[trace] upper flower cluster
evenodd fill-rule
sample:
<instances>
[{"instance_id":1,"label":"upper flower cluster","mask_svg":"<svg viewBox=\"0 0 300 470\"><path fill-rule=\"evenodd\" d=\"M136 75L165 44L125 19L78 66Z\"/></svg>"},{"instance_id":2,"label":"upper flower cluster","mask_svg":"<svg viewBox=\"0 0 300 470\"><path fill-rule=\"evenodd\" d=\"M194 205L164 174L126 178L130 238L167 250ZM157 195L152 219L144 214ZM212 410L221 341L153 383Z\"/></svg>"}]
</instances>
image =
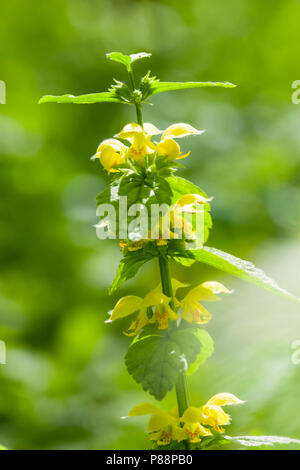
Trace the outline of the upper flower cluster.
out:
<instances>
[{"instance_id":1,"label":"upper flower cluster","mask_svg":"<svg viewBox=\"0 0 300 470\"><path fill-rule=\"evenodd\" d=\"M192 443L199 443L203 437L212 436L215 432L220 433L225 431L224 426L230 423L230 415L224 412L221 406L241 404L244 402L231 393L219 393L210 398L206 404L200 407L188 407L181 418L176 407L169 411L165 411L152 404L144 403L134 406L129 413L129 417L141 416L151 414L148 426L148 439L156 441L157 445L168 445L172 441L184 441L188 440Z\"/></svg>"},{"instance_id":2,"label":"upper flower cluster","mask_svg":"<svg viewBox=\"0 0 300 470\"><path fill-rule=\"evenodd\" d=\"M155 154L166 158L170 160L186 158L190 152L183 154L176 139L191 135L199 135L205 132L204 130L198 130L186 123L180 123L169 126L165 131L161 131L151 123L144 123L143 127L136 123L131 123L126 125L121 131L112 138L102 141L99 146L96 153L92 158L99 159L104 168L109 172L116 172L118 165L124 164L128 158L138 162L139 164L143 164L145 156ZM154 136L162 134L160 141L155 143L151 140ZM120 139L129 142L129 146L116 139Z\"/></svg>"}]
</instances>

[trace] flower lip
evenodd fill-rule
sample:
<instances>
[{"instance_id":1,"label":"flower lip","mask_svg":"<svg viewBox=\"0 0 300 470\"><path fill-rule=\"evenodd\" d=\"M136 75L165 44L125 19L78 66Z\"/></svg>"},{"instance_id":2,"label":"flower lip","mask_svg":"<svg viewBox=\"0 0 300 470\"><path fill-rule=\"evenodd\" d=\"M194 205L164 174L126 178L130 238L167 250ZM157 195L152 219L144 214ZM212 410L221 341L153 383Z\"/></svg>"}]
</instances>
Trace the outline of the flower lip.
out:
<instances>
[{"instance_id":1,"label":"flower lip","mask_svg":"<svg viewBox=\"0 0 300 470\"><path fill-rule=\"evenodd\" d=\"M170 126L164 131L162 137L162 141L167 138L180 138L191 135L200 135L207 131L205 130L199 130L188 124L184 123L178 123Z\"/></svg>"}]
</instances>

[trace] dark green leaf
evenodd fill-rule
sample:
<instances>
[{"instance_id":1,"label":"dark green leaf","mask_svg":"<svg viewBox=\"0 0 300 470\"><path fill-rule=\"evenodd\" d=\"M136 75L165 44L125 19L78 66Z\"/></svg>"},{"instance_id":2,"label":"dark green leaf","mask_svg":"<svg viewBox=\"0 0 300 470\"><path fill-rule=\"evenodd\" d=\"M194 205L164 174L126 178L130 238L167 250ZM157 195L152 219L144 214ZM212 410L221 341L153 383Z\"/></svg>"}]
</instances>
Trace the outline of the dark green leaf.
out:
<instances>
[{"instance_id":1,"label":"dark green leaf","mask_svg":"<svg viewBox=\"0 0 300 470\"><path fill-rule=\"evenodd\" d=\"M142 249L135 251L128 252L120 262L116 275L111 285L109 290L109 294L111 294L117 290L125 281L130 279L135 276L138 271L146 262L151 260L155 255L156 257L155 249L151 243L148 243L146 247Z\"/></svg>"},{"instance_id":2,"label":"dark green leaf","mask_svg":"<svg viewBox=\"0 0 300 470\"><path fill-rule=\"evenodd\" d=\"M177 383L179 374L185 371L196 358L200 348L200 343L190 330L177 330L169 334L160 334L143 337L131 345L125 357L125 363L130 374L132 375L136 382L142 385L143 389L153 395L158 400L162 400L165 396Z\"/></svg>"}]
</instances>

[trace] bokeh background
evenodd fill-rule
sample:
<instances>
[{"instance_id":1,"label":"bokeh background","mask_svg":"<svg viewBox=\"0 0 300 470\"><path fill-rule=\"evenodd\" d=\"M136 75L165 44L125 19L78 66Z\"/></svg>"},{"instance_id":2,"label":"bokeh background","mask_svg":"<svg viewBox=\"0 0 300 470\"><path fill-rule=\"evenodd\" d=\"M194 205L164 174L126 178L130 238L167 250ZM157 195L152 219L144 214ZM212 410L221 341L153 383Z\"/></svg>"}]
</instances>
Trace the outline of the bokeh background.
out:
<instances>
[{"instance_id":1,"label":"bokeh background","mask_svg":"<svg viewBox=\"0 0 300 470\"><path fill-rule=\"evenodd\" d=\"M136 64L137 75L149 70L163 80L205 80L230 81L239 85L237 89L197 89L157 95L144 110L145 120L163 128L174 122L188 122L207 131L203 136L185 140L183 147L193 150L181 175L191 179L213 197L214 227L208 244L254 261L286 288L299 295L300 219L300 107L291 103L291 83L299 77L299 26L300 2L295 0L264 2L257 0L230 0L224 1L180 0L134 1L124 0L50 0L46 2L10 0L1 4L0 57L0 78L7 84L7 105L0 105L0 212L1 269L0 274L0 338L7 343L7 365L0 365L0 442L13 449L140 449L151 445L143 438L147 418L120 420L135 403L153 400L131 379L122 361L130 340L121 334L119 324L103 324L107 314L119 296L138 292L143 293L156 284L158 271L155 263L146 265L135 280L128 283L112 298L106 294L121 255L117 242L97 240L93 226L96 221L95 197L106 185L108 179L98 163L89 161L100 141L115 134L126 122L134 120L134 110L118 104L79 105L36 105L41 95L70 93L77 94L106 90L113 78L126 79L122 67L105 59L105 52L153 52L153 58ZM203 280L218 279L236 292L211 308L215 316L207 328L216 342L215 355L190 379L193 405L200 405L216 392L229 391L248 402L232 411L231 434L276 434L300 438L299 398L300 394L300 366L292 363L292 341L300 338L300 306L199 265L188 268L172 265L172 273L179 279L195 284ZM166 409L174 405L174 395L171 391L162 404Z\"/></svg>"}]
</instances>

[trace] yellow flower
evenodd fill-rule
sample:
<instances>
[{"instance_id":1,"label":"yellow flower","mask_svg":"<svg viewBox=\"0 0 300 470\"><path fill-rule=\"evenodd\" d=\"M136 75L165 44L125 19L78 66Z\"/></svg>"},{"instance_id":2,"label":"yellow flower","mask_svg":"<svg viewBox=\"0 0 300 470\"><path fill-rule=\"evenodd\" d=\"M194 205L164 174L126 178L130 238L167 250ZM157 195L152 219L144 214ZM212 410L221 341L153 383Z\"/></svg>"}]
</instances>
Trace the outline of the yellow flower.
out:
<instances>
[{"instance_id":1,"label":"yellow flower","mask_svg":"<svg viewBox=\"0 0 300 470\"><path fill-rule=\"evenodd\" d=\"M105 139L99 146L96 153L92 158L93 159L99 158L100 162L107 171L112 172L117 172L118 170L114 168L125 161L125 157L127 150L128 152L128 147L127 147L119 141L115 139Z\"/></svg>"},{"instance_id":2,"label":"yellow flower","mask_svg":"<svg viewBox=\"0 0 300 470\"><path fill-rule=\"evenodd\" d=\"M131 145L127 155L138 161L141 165L143 163L143 159L145 155L149 155L155 152L156 148L155 144L151 140L151 136L159 134L162 132L150 123L144 123L143 127L136 123L132 123L126 125L115 137L125 140L129 141Z\"/></svg>"},{"instance_id":3,"label":"yellow flower","mask_svg":"<svg viewBox=\"0 0 300 470\"><path fill-rule=\"evenodd\" d=\"M119 244L121 247L125 249L125 251L137 251L143 248L144 242L144 240L134 241L129 241L121 240Z\"/></svg>"},{"instance_id":4,"label":"yellow flower","mask_svg":"<svg viewBox=\"0 0 300 470\"><path fill-rule=\"evenodd\" d=\"M158 155L165 156L170 160L175 159L180 159L184 158L189 155L190 152L184 154L181 152L179 144L173 139L178 138L190 135L199 135L205 132L204 130L198 130L188 124L182 123L178 123L170 126L165 130L159 143L157 146Z\"/></svg>"},{"instance_id":5,"label":"yellow flower","mask_svg":"<svg viewBox=\"0 0 300 470\"><path fill-rule=\"evenodd\" d=\"M195 220L191 218L195 214L199 213L204 215L203 209L205 204L212 200L197 194L186 194L178 199L171 209L171 216L170 218L171 222L171 226L174 232L174 238L182 237L187 238L190 240L194 239L195 240L201 238L203 224L201 223L201 227L197 226L197 224ZM205 220L201 218L201 222L203 221Z\"/></svg>"},{"instance_id":6,"label":"yellow flower","mask_svg":"<svg viewBox=\"0 0 300 470\"><path fill-rule=\"evenodd\" d=\"M200 442L204 437L213 435L211 428L218 432L224 432L223 426L230 423L230 416L223 411L222 406L240 404L245 403L232 394L228 393L221 393L214 396L203 406L199 408L192 406L186 409L182 417L179 417L177 406L168 411L161 410L159 407L149 403L144 403L134 406L129 413L128 417L133 417L145 415L151 415L148 426L149 439L156 441L158 445L166 445L173 441L179 441L188 440L192 443Z\"/></svg>"},{"instance_id":7,"label":"yellow flower","mask_svg":"<svg viewBox=\"0 0 300 470\"><path fill-rule=\"evenodd\" d=\"M218 432L224 432L223 426L230 424L230 415L229 415L223 411L222 406L240 404L245 403L232 394L228 393L222 393L214 395L204 406L199 408L193 407L189 407L184 413L181 419L184 423L187 433L192 432L191 430L195 429L192 443L193 442L197 442L202 434L203 430L206 427L212 428ZM198 436L196 430L199 425L200 429ZM206 430L208 434L212 434L210 431Z\"/></svg>"},{"instance_id":8,"label":"yellow flower","mask_svg":"<svg viewBox=\"0 0 300 470\"><path fill-rule=\"evenodd\" d=\"M131 417L146 415L151 414L148 426L149 439L157 442L158 445L168 445L172 440L177 441L181 441L186 439L186 434L183 428L180 427L179 419L177 409L176 407L169 411L162 410L156 406L148 403L143 403L133 407L128 416Z\"/></svg>"},{"instance_id":9,"label":"yellow flower","mask_svg":"<svg viewBox=\"0 0 300 470\"><path fill-rule=\"evenodd\" d=\"M210 281L212 282L205 282L191 289L189 292L180 303L182 308L181 317L190 322L194 322L200 324L204 324L208 322L212 317L211 313L208 312L198 301L215 301L219 300L216 294L225 294L232 293L225 286L218 282Z\"/></svg>"},{"instance_id":10,"label":"yellow flower","mask_svg":"<svg viewBox=\"0 0 300 470\"><path fill-rule=\"evenodd\" d=\"M177 320L178 316L171 308L169 304L171 299L162 293L154 290L147 294L144 298L132 295L121 298L115 306L108 321L110 322L130 315L136 312L138 312L137 318L132 322L125 334L129 336L136 335L145 325L149 324L158 323L158 329L167 329L169 320Z\"/></svg>"}]
</instances>

